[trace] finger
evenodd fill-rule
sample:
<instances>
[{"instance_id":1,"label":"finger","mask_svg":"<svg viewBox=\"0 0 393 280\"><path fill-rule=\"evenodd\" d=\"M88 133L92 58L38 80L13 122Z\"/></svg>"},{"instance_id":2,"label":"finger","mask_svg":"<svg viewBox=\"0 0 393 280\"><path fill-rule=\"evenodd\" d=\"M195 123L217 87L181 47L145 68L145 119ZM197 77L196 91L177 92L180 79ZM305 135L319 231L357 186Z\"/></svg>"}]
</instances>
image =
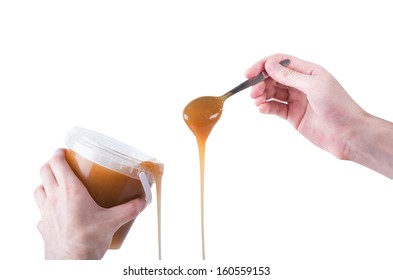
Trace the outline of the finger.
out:
<instances>
[{"instance_id":1,"label":"finger","mask_svg":"<svg viewBox=\"0 0 393 280\"><path fill-rule=\"evenodd\" d=\"M51 193L55 189L58 187L58 183L54 174L48 162L40 168L40 174L42 182L42 184L45 189L45 191L47 195Z\"/></svg>"},{"instance_id":2,"label":"finger","mask_svg":"<svg viewBox=\"0 0 393 280\"><path fill-rule=\"evenodd\" d=\"M284 103L279 102L274 100L271 100L259 106L259 111L264 114L269 114L278 116L284 119L287 119L288 111L288 105Z\"/></svg>"},{"instance_id":3,"label":"finger","mask_svg":"<svg viewBox=\"0 0 393 280\"><path fill-rule=\"evenodd\" d=\"M294 56L283 54L276 54L267 57L259 61L249 68L246 72L246 76L250 78L256 75L265 70L273 79L281 83L286 86L291 86L299 89L303 91L312 85L313 80L311 76L319 74L324 72L324 69L320 66L316 64L300 59ZM280 65L279 66L279 62L283 60L288 58L290 61L288 68Z\"/></svg>"},{"instance_id":4,"label":"finger","mask_svg":"<svg viewBox=\"0 0 393 280\"><path fill-rule=\"evenodd\" d=\"M266 97L266 100L275 99L283 102L287 102L289 97L289 93L287 88L273 87L268 89L267 89L265 93Z\"/></svg>"},{"instance_id":5,"label":"finger","mask_svg":"<svg viewBox=\"0 0 393 280\"><path fill-rule=\"evenodd\" d=\"M289 94L288 87L279 85L278 84L277 86L275 81L270 87L259 86L259 85L255 86L255 89L253 89L252 96L255 100L255 104L258 106L263 103L267 100L271 99L275 99L283 102L287 102L289 98ZM263 88L263 90L260 89Z\"/></svg>"},{"instance_id":6,"label":"finger","mask_svg":"<svg viewBox=\"0 0 393 280\"><path fill-rule=\"evenodd\" d=\"M266 83L264 82L260 82L262 83L259 83L252 87L250 94L253 99L254 97L254 99L261 96L264 92L266 87Z\"/></svg>"},{"instance_id":7,"label":"finger","mask_svg":"<svg viewBox=\"0 0 393 280\"><path fill-rule=\"evenodd\" d=\"M318 71L321 67L318 65L308 61L300 59L294 56L286 54L282 54L278 53L278 54L271 55L264 58L257 62L248 69L246 70L246 74L250 73L251 77L252 77L258 74L264 70L266 69L265 64L267 60L274 60L278 62L288 59L290 60L290 68L296 71L301 73L310 75L314 73L314 71Z\"/></svg>"},{"instance_id":8,"label":"finger","mask_svg":"<svg viewBox=\"0 0 393 280\"><path fill-rule=\"evenodd\" d=\"M259 83L252 87L251 93L251 97L254 98L260 97L261 95L266 94L265 92L271 89L276 87L276 81L275 81L271 79L268 79L264 81L260 83ZM269 99L268 97L267 99Z\"/></svg>"},{"instance_id":9,"label":"finger","mask_svg":"<svg viewBox=\"0 0 393 280\"><path fill-rule=\"evenodd\" d=\"M264 95L257 97L255 100L255 104L256 106L260 106L262 104L266 102L266 95Z\"/></svg>"},{"instance_id":10,"label":"finger","mask_svg":"<svg viewBox=\"0 0 393 280\"><path fill-rule=\"evenodd\" d=\"M254 86L257 92L252 95L256 95L256 97L257 97L263 94L266 94L267 91L275 90L277 82L272 79L268 79L261 83L260 83ZM273 97L271 96L270 96L266 98L268 99Z\"/></svg>"},{"instance_id":11,"label":"finger","mask_svg":"<svg viewBox=\"0 0 393 280\"><path fill-rule=\"evenodd\" d=\"M273 59L279 62L279 61L283 61L285 59L290 59L292 65L292 59L296 57L284 54L275 54L270 56L269 56L262 59L257 62L249 68L246 70L245 75L247 78L251 78L257 75L265 70L265 62L269 59Z\"/></svg>"},{"instance_id":12,"label":"finger","mask_svg":"<svg viewBox=\"0 0 393 280\"><path fill-rule=\"evenodd\" d=\"M66 187L80 185L80 181L74 173L66 160L65 155L65 150L63 149L59 149L54 152L54 153L52 157L49 162L49 164L57 181L59 186Z\"/></svg>"},{"instance_id":13,"label":"finger","mask_svg":"<svg viewBox=\"0 0 393 280\"><path fill-rule=\"evenodd\" d=\"M115 227L119 227L128 222L135 219L145 208L146 206L146 202L145 200L141 198L137 198L137 199L132 200L123 204L107 209L106 214L108 223L110 223Z\"/></svg>"},{"instance_id":14,"label":"finger","mask_svg":"<svg viewBox=\"0 0 393 280\"><path fill-rule=\"evenodd\" d=\"M45 200L46 202L46 196L44 187L41 185L35 189L34 194L35 199L39 209L41 213L42 214L44 210Z\"/></svg>"},{"instance_id":15,"label":"finger","mask_svg":"<svg viewBox=\"0 0 393 280\"><path fill-rule=\"evenodd\" d=\"M37 228L38 230L41 234L42 235L44 231L43 228L43 224L42 220L37 223Z\"/></svg>"},{"instance_id":16,"label":"finger","mask_svg":"<svg viewBox=\"0 0 393 280\"><path fill-rule=\"evenodd\" d=\"M303 91L308 88L312 85L314 80L313 75L320 73L324 70L320 66L294 57L291 57L291 64L287 67L280 65L278 59L267 59L265 63L265 71L269 74L271 78L280 83L286 86L293 87L299 89Z\"/></svg>"}]
</instances>

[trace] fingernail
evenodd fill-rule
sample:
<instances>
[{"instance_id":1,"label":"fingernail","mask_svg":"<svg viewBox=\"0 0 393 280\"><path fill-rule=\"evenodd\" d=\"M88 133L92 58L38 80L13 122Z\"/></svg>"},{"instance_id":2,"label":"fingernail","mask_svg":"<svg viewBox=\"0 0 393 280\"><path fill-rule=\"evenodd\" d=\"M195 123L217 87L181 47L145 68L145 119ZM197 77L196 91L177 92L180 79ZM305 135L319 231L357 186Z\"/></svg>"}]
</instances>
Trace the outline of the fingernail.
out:
<instances>
[{"instance_id":1,"label":"fingernail","mask_svg":"<svg viewBox=\"0 0 393 280\"><path fill-rule=\"evenodd\" d=\"M280 63L275 62L277 61L272 60L268 60L265 65L265 67L266 69L274 72L279 70L280 66L280 65L285 67L289 65L291 61L289 60L291 59L285 59L281 61L280 62Z\"/></svg>"},{"instance_id":2,"label":"fingernail","mask_svg":"<svg viewBox=\"0 0 393 280\"><path fill-rule=\"evenodd\" d=\"M289 65L291 61L289 60L291 59L285 59L281 61L280 64L285 67Z\"/></svg>"}]
</instances>

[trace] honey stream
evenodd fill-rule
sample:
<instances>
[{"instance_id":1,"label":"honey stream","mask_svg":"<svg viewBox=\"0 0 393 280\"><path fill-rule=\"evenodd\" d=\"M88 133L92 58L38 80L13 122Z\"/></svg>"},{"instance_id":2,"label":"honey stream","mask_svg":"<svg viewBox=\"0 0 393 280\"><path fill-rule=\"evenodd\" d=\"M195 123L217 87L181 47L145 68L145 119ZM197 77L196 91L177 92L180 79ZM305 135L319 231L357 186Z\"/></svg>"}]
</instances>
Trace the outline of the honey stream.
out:
<instances>
[{"instance_id":1,"label":"honey stream","mask_svg":"<svg viewBox=\"0 0 393 280\"><path fill-rule=\"evenodd\" d=\"M220 118L222 113L224 103L226 99L236 93L256 84L261 82L270 76L264 71L263 71L252 78L245 81L223 95L221 96L204 96L193 100L184 108L183 115L184 120L196 137L199 152L200 166L200 176L201 198L201 220L202 242L202 254L204 260L205 258L205 246L204 223L204 185L205 163L205 148L207 139L213 128ZM290 59L285 59L280 62L281 66L286 66L290 64Z\"/></svg>"},{"instance_id":2,"label":"honey stream","mask_svg":"<svg viewBox=\"0 0 393 280\"><path fill-rule=\"evenodd\" d=\"M163 172L164 168L162 164L157 164L150 161L145 161L140 164L142 167L147 169L152 173L155 180L156 187L157 203L157 214L158 236L158 250L159 260L163 259L162 258L161 237L161 188Z\"/></svg>"},{"instance_id":3,"label":"honey stream","mask_svg":"<svg viewBox=\"0 0 393 280\"><path fill-rule=\"evenodd\" d=\"M204 218L204 186L205 164L205 152L206 142L209 135L213 128L220 118L222 113L224 101L227 98L223 96L218 97L210 96L203 96L205 97L200 97L194 100L187 105L184 110L183 115L184 120L196 137L198 147L200 164L200 188L201 210L201 224L202 246L202 257L205 261L205 241Z\"/></svg>"}]
</instances>

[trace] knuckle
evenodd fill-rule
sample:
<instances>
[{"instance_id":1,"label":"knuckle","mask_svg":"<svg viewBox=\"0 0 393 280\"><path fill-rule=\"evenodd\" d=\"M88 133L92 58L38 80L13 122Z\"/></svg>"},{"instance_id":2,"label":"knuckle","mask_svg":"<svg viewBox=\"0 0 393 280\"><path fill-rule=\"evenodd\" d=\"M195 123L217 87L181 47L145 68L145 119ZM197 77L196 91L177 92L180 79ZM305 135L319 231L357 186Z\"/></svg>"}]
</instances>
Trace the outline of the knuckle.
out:
<instances>
[{"instance_id":1,"label":"knuckle","mask_svg":"<svg viewBox=\"0 0 393 280\"><path fill-rule=\"evenodd\" d=\"M62 149L60 149L55 151L51 159L50 160L50 164L53 165L59 165L63 164L63 163L65 159L64 150Z\"/></svg>"},{"instance_id":2,"label":"knuckle","mask_svg":"<svg viewBox=\"0 0 393 280\"><path fill-rule=\"evenodd\" d=\"M292 76L293 78L294 71L292 69L286 68L285 68L283 72L282 72L284 77L287 77L285 78L290 79Z\"/></svg>"},{"instance_id":3,"label":"knuckle","mask_svg":"<svg viewBox=\"0 0 393 280\"><path fill-rule=\"evenodd\" d=\"M136 203L131 203L129 209L128 215L130 220L133 220L134 219L139 215L140 211L139 212L139 207L136 207L138 206L134 204Z\"/></svg>"},{"instance_id":4,"label":"knuckle","mask_svg":"<svg viewBox=\"0 0 393 280\"><path fill-rule=\"evenodd\" d=\"M40 167L40 173L41 177L44 177L50 167L48 163L46 163Z\"/></svg>"},{"instance_id":5,"label":"knuckle","mask_svg":"<svg viewBox=\"0 0 393 280\"><path fill-rule=\"evenodd\" d=\"M43 225L42 221L39 221L37 224L37 229L42 235L43 231Z\"/></svg>"},{"instance_id":6,"label":"knuckle","mask_svg":"<svg viewBox=\"0 0 393 280\"><path fill-rule=\"evenodd\" d=\"M43 186L41 185L37 187L34 191L34 195L36 198L41 194L43 190Z\"/></svg>"}]
</instances>

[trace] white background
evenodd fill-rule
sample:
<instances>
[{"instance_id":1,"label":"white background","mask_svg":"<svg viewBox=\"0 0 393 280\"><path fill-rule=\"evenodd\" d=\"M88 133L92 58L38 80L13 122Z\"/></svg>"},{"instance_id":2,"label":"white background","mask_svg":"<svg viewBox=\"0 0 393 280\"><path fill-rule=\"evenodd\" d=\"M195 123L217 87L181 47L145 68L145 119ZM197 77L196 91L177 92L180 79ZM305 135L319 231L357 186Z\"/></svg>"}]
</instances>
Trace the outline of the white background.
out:
<instances>
[{"instance_id":1,"label":"white background","mask_svg":"<svg viewBox=\"0 0 393 280\"><path fill-rule=\"evenodd\" d=\"M354 163L341 161L312 145L282 119L259 114L247 90L226 101L223 115L207 142L206 171L206 262L201 261L198 154L194 137L183 122L182 110L189 101L201 95L220 95L244 80L244 71L259 59L277 52L288 53L324 66L337 78L356 101L369 112L383 118L393 120L391 79L393 62L391 37L393 20L387 1L287 1L0 1L0 34L1 212L1 272L14 279L24 276L65 279L72 277L95 277L99 279L125 279L121 271L127 267L200 267L214 270L219 266L271 266L272 273L269 279L392 279L393 245L393 186L391 180ZM163 261L157 261L157 231L155 202L139 216L121 250L108 252L101 262L47 262L43 260L43 242L36 228L40 215L32 193L40 183L39 168L62 143L65 133L75 126L86 127L125 142L157 158L165 164L162 216Z\"/></svg>"}]
</instances>

